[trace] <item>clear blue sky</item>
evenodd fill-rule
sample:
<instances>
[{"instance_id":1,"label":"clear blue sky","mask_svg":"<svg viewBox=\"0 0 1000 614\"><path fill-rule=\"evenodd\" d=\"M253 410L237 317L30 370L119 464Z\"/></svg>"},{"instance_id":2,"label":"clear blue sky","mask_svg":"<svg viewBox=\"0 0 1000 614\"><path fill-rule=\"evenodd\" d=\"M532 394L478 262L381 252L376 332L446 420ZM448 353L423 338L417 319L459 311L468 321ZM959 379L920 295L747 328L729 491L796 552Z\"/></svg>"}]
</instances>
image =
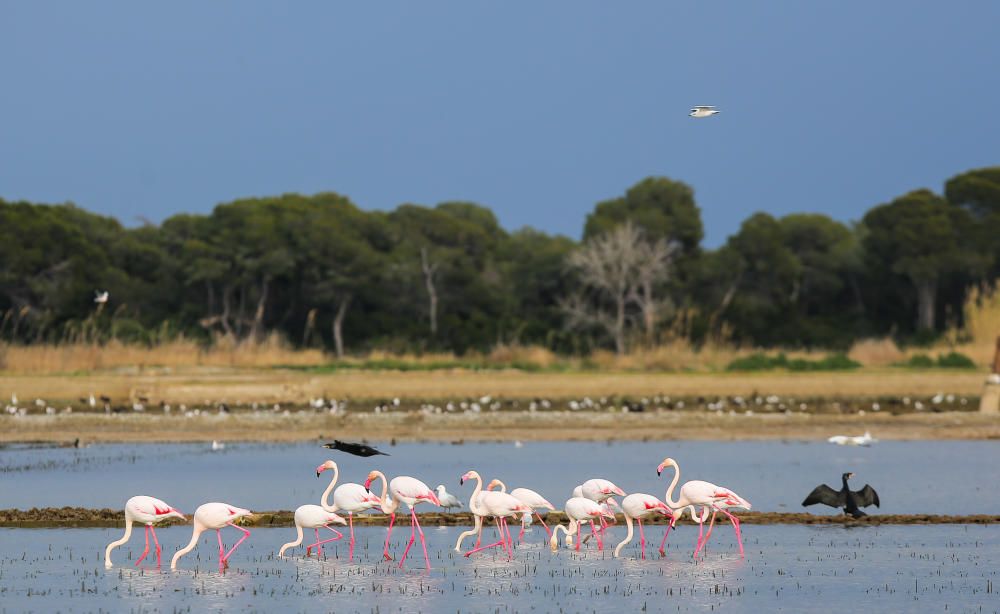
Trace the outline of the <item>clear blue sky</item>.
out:
<instances>
[{"instance_id":1,"label":"clear blue sky","mask_svg":"<svg viewBox=\"0 0 1000 614\"><path fill-rule=\"evenodd\" d=\"M577 237L594 202L615 196L646 175L665 175L692 184L703 213L707 246L719 245L751 212L823 212L845 221L909 189L925 186L940 190L944 179L968 168L1000 164L1000 2L887 0L822 3L799 0L682 2L678 1L384 2L1 2L0 7L0 198L68 202L136 224L136 215L159 221L176 212L204 212L235 197L334 190L368 209L460 199L489 205L508 229L526 225ZM692 104L717 104L722 114L704 121L686 117Z\"/></svg>"}]
</instances>

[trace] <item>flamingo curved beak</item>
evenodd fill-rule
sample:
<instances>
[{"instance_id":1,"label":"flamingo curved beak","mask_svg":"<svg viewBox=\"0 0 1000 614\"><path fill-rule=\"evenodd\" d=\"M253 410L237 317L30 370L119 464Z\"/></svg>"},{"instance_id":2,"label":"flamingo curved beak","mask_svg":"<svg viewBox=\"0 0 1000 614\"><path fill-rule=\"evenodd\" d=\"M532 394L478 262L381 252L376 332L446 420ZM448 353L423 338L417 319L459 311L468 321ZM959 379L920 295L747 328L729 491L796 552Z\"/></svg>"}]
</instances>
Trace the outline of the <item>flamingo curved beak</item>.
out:
<instances>
[{"instance_id":1,"label":"flamingo curved beak","mask_svg":"<svg viewBox=\"0 0 1000 614\"><path fill-rule=\"evenodd\" d=\"M365 480L364 486L366 490L366 491L370 493L370 485L373 479L369 478Z\"/></svg>"}]
</instances>

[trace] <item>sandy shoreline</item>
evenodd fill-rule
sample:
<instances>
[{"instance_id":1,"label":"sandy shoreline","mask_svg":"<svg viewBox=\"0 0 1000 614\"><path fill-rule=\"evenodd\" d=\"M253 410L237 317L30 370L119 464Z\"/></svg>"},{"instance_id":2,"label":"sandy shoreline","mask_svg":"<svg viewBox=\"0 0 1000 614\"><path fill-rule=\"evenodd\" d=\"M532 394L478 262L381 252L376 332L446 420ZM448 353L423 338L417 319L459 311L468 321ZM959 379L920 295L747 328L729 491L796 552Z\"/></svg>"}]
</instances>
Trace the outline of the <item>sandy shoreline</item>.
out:
<instances>
[{"instance_id":1,"label":"sandy shoreline","mask_svg":"<svg viewBox=\"0 0 1000 614\"><path fill-rule=\"evenodd\" d=\"M423 441L470 441L741 440L823 440L834 434L859 434L867 430L880 440L1000 439L1000 418L975 412L907 413L830 414L784 413L746 415L709 412L655 412L631 413L551 411L530 413L518 412L425 415L418 412L375 413L354 411L337 417L323 412L294 412L287 416L267 413L206 413L190 419L180 415L132 414L84 414L8 416L0 417L0 442L45 442L64 445L79 438L82 444L106 442L196 442L213 441L289 442L325 439Z\"/></svg>"}]
</instances>

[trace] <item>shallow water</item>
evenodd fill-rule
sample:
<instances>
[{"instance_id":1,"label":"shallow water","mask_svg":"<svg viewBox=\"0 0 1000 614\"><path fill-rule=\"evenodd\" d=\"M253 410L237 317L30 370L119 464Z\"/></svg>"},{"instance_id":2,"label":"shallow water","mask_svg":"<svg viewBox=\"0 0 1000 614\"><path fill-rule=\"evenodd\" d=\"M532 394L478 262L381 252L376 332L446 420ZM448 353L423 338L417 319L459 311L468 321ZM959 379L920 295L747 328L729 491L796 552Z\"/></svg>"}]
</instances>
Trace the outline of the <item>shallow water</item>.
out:
<instances>
[{"instance_id":1,"label":"shallow water","mask_svg":"<svg viewBox=\"0 0 1000 614\"><path fill-rule=\"evenodd\" d=\"M404 572L380 560L384 528L359 528L355 562L346 561L346 546L326 547L326 561L303 558L301 547L280 560L273 553L294 535L292 529L257 529L232 557L229 571L218 573L215 536L205 537L195 551L181 560L179 571L169 572L169 559L175 549L188 541L190 527L172 527L159 530L167 570L131 565L142 547L141 534L114 554L116 568L103 570L103 545L120 535L120 529L0 529L0 610L5 612L178 611L309 611L389 612L486 611L494 612L551 611L708 611L722 607L729 611L905 611L994 612L999 611L1000 527L961 525L858 527L745 526L746 559L739 558L729 527L720 527L703 562L693 563L689 553L696 529L684 526L671 535L666 556L639 560L635 542L616 560L590 546L580 554L563 549L554 555L543 543L544 531L534 528L511 562L489 553L468 560L450 550L460 528L425 528L433 569L426 571L418 543ZM409 532L404 526L394 534L393 554L398 558ZM613 526L609 542L619 541L625 529ZM658 543L661 529L654 528L647 535ZM227 532L227 546L235 538Z\"/></svg>"},{"instance_id":2,"label":"shallow water","mask_svg":"<svg viewBox=\"0 0 1000 614\"><path fill-rule=\"evenodd\" d=\"M873 513L993 514L1000 510L1000 441L950 441L882 442L866 448L799 442L527 442L521 448L509 443L475 443L460 445L438 443L376 444L391 455L364 459L326 450L317 444L228 444L224 450L213 452L207 444L131 444L95 445L83 449L0 447L0 509L54 506L120 507L129 496L142 493L159 497L188 513L204 501L220 500L257 510L291 509L303 503L316 502L331 474L316 479L314 470L324 459L335 458L341 468L341 481L362 482L370 469L380 468L390 477L401 473L418 477L432 487L443 482L449 491L467 500L472 486L458 487L458 477L468 469L476 469L487 479L499 476L511 488L523 486L535 489L560 508L574 486L591 477L608 477L627 492L646 492L662 497L672 473L657 478L655 468L666 455L677 459L683 471L681 480L704 479L728 486L752 502L756 511L801 511L800 502L820 482L838 488L841 472L855 471L854 489L869 483L878 491L883 506ZM829 508L812 507L814 513L837 513Z\"/></svg>"}]
</instances>

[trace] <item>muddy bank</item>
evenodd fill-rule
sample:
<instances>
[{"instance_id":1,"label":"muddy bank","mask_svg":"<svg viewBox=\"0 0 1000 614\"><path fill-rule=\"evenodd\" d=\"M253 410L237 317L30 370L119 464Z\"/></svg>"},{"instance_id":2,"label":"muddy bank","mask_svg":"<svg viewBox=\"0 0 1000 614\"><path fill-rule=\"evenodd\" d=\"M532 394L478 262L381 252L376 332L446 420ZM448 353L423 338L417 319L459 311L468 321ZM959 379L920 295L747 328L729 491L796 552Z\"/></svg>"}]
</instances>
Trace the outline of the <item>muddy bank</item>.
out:
<instances>
[{"instance_id":1,"label":"muddy bank","mask_svg":"<svg viewBox=\"0 0 1000 614\"><path fill-rule=\"evenodd\" d=\"M862 526L890 524L896 525L949 524L1000 524L1000 515L942 515L920 514L894 515L872 515L859 519L854 519L844 515L816 515L807 513L760 512L746 512L738 515L744 524L789 524ZM60 508L34 508L27 510L8 509L0 511L0 528L86 528L117 527L123 524L122 510L64 507ZM241 520L240 524L251 527L294 527L293 511L282 510L255 513L253 517ZM473 515L467 512L447 513L428 512L419 514L423 526L473 526ZM358 526L387 526L389 518L382 514L356 515L354 523ZM563 512L549 512L545 518L547 524L558 524L567 522ZM167 526L185 524L177 520L168 520L157 526ZM647 524L665 524L664 520L651 520ZM623 515L617 514L617 523L624 523ZM677 524L693 524L686 518Z\"/></svg>"},{"instance_id":2,"label":"muddy bank","mask_svg":"<svg viewBox=\"0 0 1000 614\"><path fill-rule=\"evenodd\" d=\"M868 430L879 440L1000 439L1000 418L975 412L951 411L947 412L839 414L728 412L707 411L579 412L555 411L506 411L479 413L429 414L417 411L383 412L347 412L337 415L316 411L280 412L204 412L197 416L148 412L106 415L89 413L0 417L0 442L77 446L106 442L207 442L213 441L288 442L334 439L468 442L473 441L737 440L824 440L834 434L856 435Z\"/></svg>"}]
</instances>

